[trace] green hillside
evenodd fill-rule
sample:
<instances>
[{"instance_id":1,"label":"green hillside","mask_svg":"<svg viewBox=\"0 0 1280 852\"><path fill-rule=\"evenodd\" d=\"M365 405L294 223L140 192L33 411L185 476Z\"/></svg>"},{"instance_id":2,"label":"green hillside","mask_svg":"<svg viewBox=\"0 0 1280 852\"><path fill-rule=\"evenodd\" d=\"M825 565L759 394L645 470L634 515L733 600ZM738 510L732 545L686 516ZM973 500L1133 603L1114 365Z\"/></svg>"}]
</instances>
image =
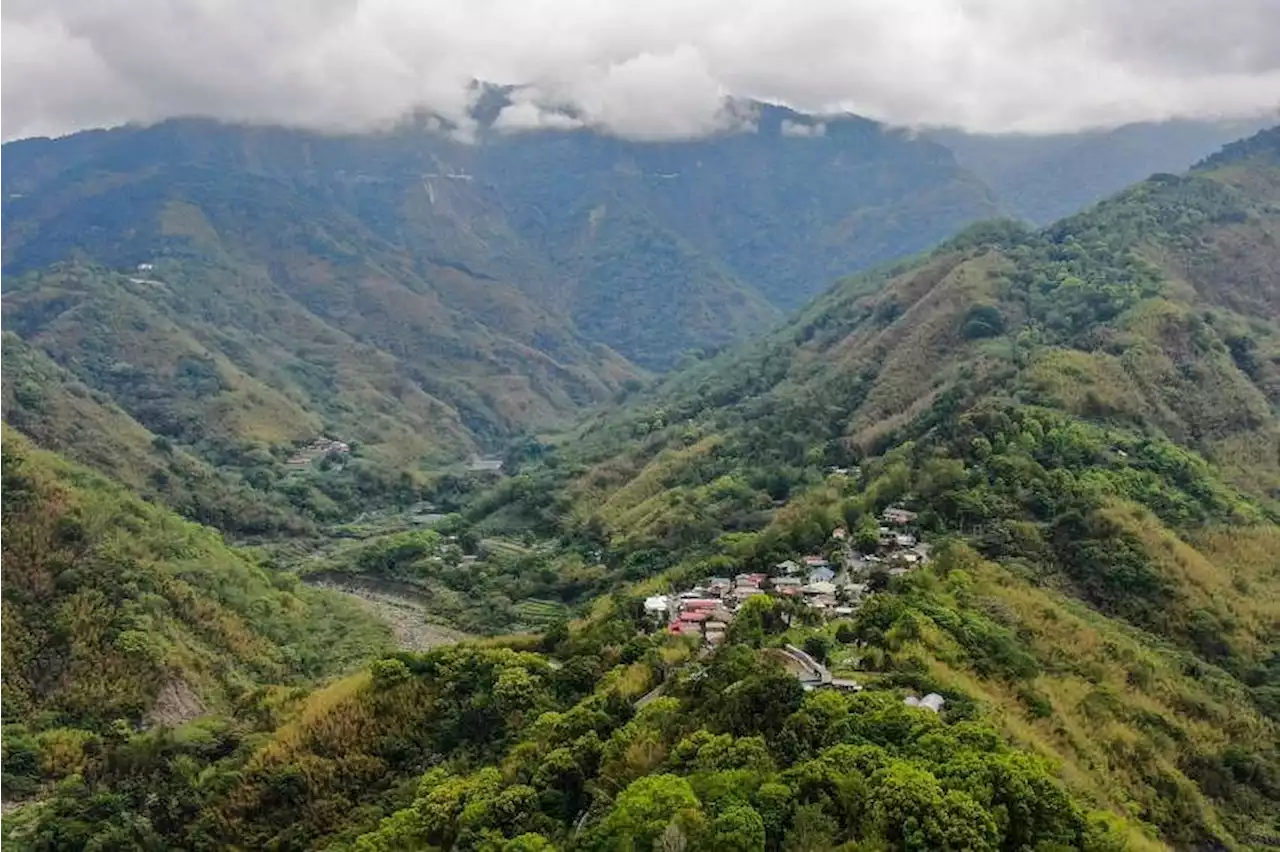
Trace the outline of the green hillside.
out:
<instances>
[{"instance_id":1,"label":"green hillside","mask_svg":"<svg viewBox=\"0 0 1280 852\"><path fill-rule=\"evenodd\" d=\"M225 545L217 533L142 502L99 475L38 449L6 426L3 441L3 522L5 797L32 792L43 778L73 775L122 730L184 723L208 713L229 714L265 684L303 685L329 673L342 672L387 645L387 631L345 600L300 586L296 580L271 573Z\"/></svg>"},{"instance_id":2,"label":"green hillside","mask_svg":"<svg viewBox=\"0 0 1280 852\"><path fill-rule=\"evenodd\" d=\"M3 337L3 409L5 422L43 446L100 471L147 499L162 502L192 520L239 533L305 532L313 523L283 496L256 489L241 477L229 475L156 433L151 432L113 402L106 393L89 388L10 331Z\"/></svg>"},{"instance_id":3,"label":"green hillside","mask_svg":"<svg viewBox=\"0 0 1280 852\"><path fill-rule=\"evenodd\" d=\"M618 578L660 576L671 583L769 566L823 545L837 525L859 530L888 506L901 503L919 513L925 535L966 542L949 563L891 582L884 606L855 618L861 640L879 648L872 670L919 673L986 704L1016 742L1055 759L1076 788L1137 818L1173 847L1249 846L1274 833L1280 802L1277 777L1280 542L1280 427L1276 378L1280 357L1276 239L1280 231L1280 129L1228 147L1184 176L1159 175L1078 216L1036 232L1008 222L978 226L912 262L842 282L770 339L675 375L620 414L602 415L496 510L473 518L480 525L529 523L605 550ZM519 498L556 489L560 502Z\"/></svg>"}]
</instances>

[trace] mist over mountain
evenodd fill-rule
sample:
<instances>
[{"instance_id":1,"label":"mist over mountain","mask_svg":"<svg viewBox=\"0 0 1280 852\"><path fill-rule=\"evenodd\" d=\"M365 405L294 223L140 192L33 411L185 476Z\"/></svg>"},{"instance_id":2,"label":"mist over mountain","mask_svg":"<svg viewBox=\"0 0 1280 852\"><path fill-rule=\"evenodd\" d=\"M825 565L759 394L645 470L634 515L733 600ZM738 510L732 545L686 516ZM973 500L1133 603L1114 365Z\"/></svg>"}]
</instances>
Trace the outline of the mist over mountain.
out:
<instances>
[{"instance_id":1,"label":"mist over mountain","mask_svg":"<svg viewBox=\"0 0 1280 852\"><path fill-rule=\"evenodd\" d=\"M1275 113L1250 120L1183 120L1129 124L1110 129L1068 134L1028 135L981 135L950 131L932 131L927 136L952 150L960 164L978 176L1001 200L1006 212L1042 225L1078 211L1155 172L1179 172L1223 145L1276 123Z\"/></svg>"}]
</instances>

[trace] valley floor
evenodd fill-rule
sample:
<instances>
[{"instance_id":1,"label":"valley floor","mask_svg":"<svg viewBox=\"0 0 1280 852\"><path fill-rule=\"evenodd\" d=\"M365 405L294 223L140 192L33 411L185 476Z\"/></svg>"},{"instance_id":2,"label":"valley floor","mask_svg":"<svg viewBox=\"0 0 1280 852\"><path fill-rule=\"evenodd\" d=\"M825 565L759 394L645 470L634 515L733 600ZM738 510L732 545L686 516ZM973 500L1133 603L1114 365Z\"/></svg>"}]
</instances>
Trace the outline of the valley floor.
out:
<instances>
[{"instance_id":1,"label":"valley floor","mask_svg":"<svg viewBox=\"0 0 1280 852\"><path fill-rule=\"evenodd\" d=\"M437 646L453 644L466 638L470 635L432 620L429 609L420 590L408 584L332 574L308 576L306 583L311 586L337 592L355 600L364 608L391 628L396 646L408 651L424 651Z\"/></svg>"}]
</instances>

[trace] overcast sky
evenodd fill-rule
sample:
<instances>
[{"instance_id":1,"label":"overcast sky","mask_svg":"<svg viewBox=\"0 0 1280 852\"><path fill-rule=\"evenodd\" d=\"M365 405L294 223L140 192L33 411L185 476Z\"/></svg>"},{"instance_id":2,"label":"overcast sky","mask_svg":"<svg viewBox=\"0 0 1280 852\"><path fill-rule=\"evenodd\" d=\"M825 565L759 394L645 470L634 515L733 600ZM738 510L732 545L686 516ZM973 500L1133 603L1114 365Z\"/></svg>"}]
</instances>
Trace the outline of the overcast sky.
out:
<instances>
[{"instance_id":1,"label":"overcast sky","mask_svg":"<svg viewBox=\"0 0 1280 852\"><path fill-rule=\"evenodd\" d=\"M385 126L416 107L464 121L474 79L531 85L500 120L508 128L573 125L558 105L571 106L582 122L633 138L673 138L710 132L743 119L725 100L730 97L770 100L812 112L850 111L904 126L948 125L983 131L1061 131L1172 117L1235 117L1273 110L1280 104L1280 0L644 0L4 0L2 38L3 135L7 139L188 114L350 131Z\"/></svg>"}]
</instances>

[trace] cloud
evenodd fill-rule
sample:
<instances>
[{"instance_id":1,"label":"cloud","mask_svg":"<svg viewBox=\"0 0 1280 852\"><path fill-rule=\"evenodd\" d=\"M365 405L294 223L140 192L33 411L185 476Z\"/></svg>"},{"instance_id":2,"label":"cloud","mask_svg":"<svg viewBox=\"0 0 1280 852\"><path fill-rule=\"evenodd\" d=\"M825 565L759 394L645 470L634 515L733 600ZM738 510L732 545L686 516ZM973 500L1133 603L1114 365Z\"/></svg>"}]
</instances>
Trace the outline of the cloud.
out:
<instances>
[{"instance_id":1,"label":"cloud","mask_svg":"<svg viewBox=\"0 0 1280 852\"><path fill-rule=\"evenodd\" d=\"M826 124L822 122L807 123L784 119L780 124L780 134L787 137L809 138L826 136Z\"/></svg>"},{"instance_id":2,"label":"cloud","mask_svg":"<svg viewBox=\"0 0 1280 852\"><path fill-rule=\"evenodd\" d=\"M532 130L570 130L584 127L582 120L572 115L546 107L532 101L520 101L501 108L493 123L493 127L503 132L516 132Z\"/></svg>"},{"instance_id":3,"label":"cloud","mask_svg":"<svg viewBox=\"0 0 1280 852\"><path fill-rule=\"evenodd\" d=\"M354 131L389 125L413 110L429 110L467 131L476 80L524 86L529 95L502 115L507 130L568 126L573 121L619 135L645 139L679 138L751 125L734 104L746 99L782 103L814 115L850 111L904 126L954 126L983 131L1062 131L1176 117L1224 117L1256 114L1280 106L1280 0L913 0L807 0L653 0L643 4L619 0L261 0L5 0L0 35L0 80L5 138L184 115Z\"/></svg>"}]
</instances>

